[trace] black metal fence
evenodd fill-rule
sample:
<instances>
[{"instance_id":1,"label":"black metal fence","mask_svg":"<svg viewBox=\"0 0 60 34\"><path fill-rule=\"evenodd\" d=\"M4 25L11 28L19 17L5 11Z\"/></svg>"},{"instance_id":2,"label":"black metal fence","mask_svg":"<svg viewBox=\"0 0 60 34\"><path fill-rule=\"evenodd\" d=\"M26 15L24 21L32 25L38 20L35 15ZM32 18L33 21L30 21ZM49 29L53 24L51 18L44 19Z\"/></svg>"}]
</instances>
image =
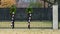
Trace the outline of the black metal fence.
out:
<instances>
[{"instance_id":1,"label":"black metal fence","mask_svg":"<svg viewBox=\"0 0 60 34\"><path fill-rule=\"evenodd\" d=\"M33 20L52 20L52 8L44 8L46 9L42 8L33 8L32 19ZM22 20L26 20L27 18L27 14L25 13L26 9L27 8L17 8L16 14L15 17L16 17L15 20L20 20L18 21ZM10 13L9 9L10 8L0 8L0 21L3 20L11 20L10 14L9 11ZM60 16L59 15L59 17L60 17Z\"/></svg>"},{"instance_id":2,"label":"black metal fence","mask_svg":"<svg viewBox=\"0 0 60 34\"><path fill-rule=\"evenodd\" d=\"M35 26L31 26L32 28L42 28L43 27L43 28L50 28L51 29L53 27L52 25L54 24L52 22L53 19L52 19L53 15L52 15L53 13L52 13L52 8L45 8L45 9L44 8L33 8L33 13L32 13L32 21L34 21L35 20L36 21L36 20L40 22L36 23L35 24L37 24L38 27ZM0 21L11 21L10 10L9 8L0 8ZM25 10L26 8L17 8L17 11L15 16L15 19L16 21L26 21L27 20L27 14L25 13ZM15 27L17 27L17 28L26 28L27 26L26 25L27 25L27 23L25 23L23 24L23 22L22 22L22 24L19 25L19 22L15 23ZM0 23L1 25L0 25L0 28L7 28L11 26L9 24L12 24L9 22L8 23L7 22L5 23L6 22ZM59 23L60 23L60 10L59 10L60 8L58 10L58 19L59 19ZM26 27L21 26L23 24L23 25L25 25ZM34 22L31 23L31 25L32 25L32 23L34 23ZM59 25L59 28L60 28L60 25ZM42 23L40 23L42 21ZM49 22L49 21L51 21ZM6 25L6 24L8 24ZM44 24L46 24L44 25ZM16 25L18 25L16 26ZM45 21L44 20L45 20ZM44 23L43 22L44 22ZM4 23L4 24L3 24ZM18 24L17 23L18 23ZM40 24L39 24L40 23ZM34 25L34 24L33 24Z\"/></svg>"}]
</instances>

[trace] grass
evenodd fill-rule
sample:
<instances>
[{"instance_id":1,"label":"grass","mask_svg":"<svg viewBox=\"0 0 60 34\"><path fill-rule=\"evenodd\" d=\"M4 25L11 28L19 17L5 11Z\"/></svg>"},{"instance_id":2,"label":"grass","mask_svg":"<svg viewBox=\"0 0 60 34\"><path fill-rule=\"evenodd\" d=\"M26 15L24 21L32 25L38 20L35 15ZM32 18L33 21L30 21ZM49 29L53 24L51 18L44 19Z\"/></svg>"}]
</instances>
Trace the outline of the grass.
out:
<instances>
[{"instance_id":1,"label":"grass","mask_svg":"<svg viewBox=\"0 0 60 34\"><path fill-rule=\"evenodd\" d=\"M48 21L32 21L30 24L31 27L52 27L52 22ZM21 21L23 22L16 21L15 23L15 27L27 27L28 23L25 21ZM12 27L10 26L11 24L10 20L9 22L5 21L6 22L0 22L0 27Z\"/></svg>"},{"instance_id":2,"label":"grass","mask_svg":"<svg viewBox=\"0 0 60 34\"><path fill-rule=\"evenodd\" d=\"M52 25L54 24L50 21L31 21L30 26L31 27L54 27ZM15 27L27 27L28 23L29 22L23 21L16 21L15 23ZM2 21L4 22L0 22L0 27L11 27L11 22L9 21ZM59 26L60 28L60 24L59 22Z\"/></svg>"},{"instance_id":3,"label":"grass","mask_svg":"<svg viewBox=\"0 0 60 34\"><path fill-rule=\"evenodd\" d=\"M40 26L45 27L46 25L46 27L50 26L51 28L52 23L50 22L33 22L33 20L30 24L31 24L31 27L39 27ZM24 22L15 22L15 27L26 27L28 24L25 20ZM7 28L9 26L10 27L11 22L0 22L0 27L6 26Z\"/></svg>"},{"instance_id":4,"label":"grass","mask_svg":"<svg viewBox=\"0 0 60 34\"><path fill-rule=\"evenodd\" d=\"M47 29L0 29L0 34L60 34L60 28L59 30ZM48 21L32 21L31 23L31 27L52 27L52 22ZM21 21L23 22L16 21L15 23L15 27L27 27L27 24L29 24L25 21ZM5 21L6 22L0 22L0 27L11 27L10 24L11 24L10 20L9 22Z\"/></svg>"}]
</instances>

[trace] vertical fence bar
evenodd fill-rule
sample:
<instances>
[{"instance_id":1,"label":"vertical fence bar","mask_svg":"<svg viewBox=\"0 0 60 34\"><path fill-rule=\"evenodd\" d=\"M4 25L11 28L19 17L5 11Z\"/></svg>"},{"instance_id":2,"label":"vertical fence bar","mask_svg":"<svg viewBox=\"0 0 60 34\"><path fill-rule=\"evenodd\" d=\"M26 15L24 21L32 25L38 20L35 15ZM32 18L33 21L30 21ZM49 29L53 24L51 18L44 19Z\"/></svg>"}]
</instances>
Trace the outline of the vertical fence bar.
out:
<instances>
[{"instance_id":1,"label":"vertical fence bar","mask_svg":"<svg viewBox=\"0 0 60 34\"><path fill-rule=\"evenodd\" d=\"M14 13L13 11L12 16L12 25L11 23L12 30L14 27L14 16L15 18Z\"/></svg>"},{"instance_id":2,"label":"vertical fence bar","mask_svg":"<svg viewBox=\"0 0 60 34\"><path fill-rule=\"evenodd\" d=\"M31 13L29 13L28 16L28 27L30 30L30 25L31 17Z\"/></svg>"}]
</instances>

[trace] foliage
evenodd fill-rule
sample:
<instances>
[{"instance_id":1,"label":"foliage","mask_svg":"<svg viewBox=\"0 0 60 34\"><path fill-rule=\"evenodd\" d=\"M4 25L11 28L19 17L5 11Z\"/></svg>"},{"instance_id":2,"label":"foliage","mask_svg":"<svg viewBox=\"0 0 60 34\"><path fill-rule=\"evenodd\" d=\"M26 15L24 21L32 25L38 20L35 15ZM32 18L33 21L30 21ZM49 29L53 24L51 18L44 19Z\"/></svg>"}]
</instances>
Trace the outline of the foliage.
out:
<instances>
[{"instance_id":1,"label":"foliage","mask_svg":"<svg viewBox=\"0 0 60 34\"><path fill-rule=\"evenodd\" d=\"M42 4L38 2L34 3L31 2L29 6L31 6L33 8L41 8L42 6Z\"/></svg>"},{"instance_id":2,"label":"foliage","mask_svg":"<svg viewBox=\"0 0 60 34\"><path fill-rule=\"evenodd\" d=\"M11 15L13 11L15 15L16 11L16 6L14 5L13 4L10 8L10 13Z\"/></svg>"},{"instance_id":3,"label":"foliage","mask_svg":"<svg viewBox=\"0 0 60 34\"><path fill-rule=\"evenodd\" d=\"M1 3L0 8L6 8L10 7L14 4L16 4L15 0L1 0Z\"/></svg>"},{"instance_id":4,"label":"foliage","mask_svg":"<svg viewBox=\"0 0 60 34\"><path fill-rule=\"evenodd\" d=\"M33 9L31 8L26 8L26 13L28 14L29 13L33 13Z\"/></svg>"},{"instance_id":5,"label":"foliage","mask_svg":"<svg viewBox=\"0 0 60 34\"><path fill-rule=\"evenodd\" d=\"M38 2L32 3L34 2L30 2L30 4L26 10L26 13L33 13L33 8L41 8L42 4Z\"/></svg>"}]
</instances>

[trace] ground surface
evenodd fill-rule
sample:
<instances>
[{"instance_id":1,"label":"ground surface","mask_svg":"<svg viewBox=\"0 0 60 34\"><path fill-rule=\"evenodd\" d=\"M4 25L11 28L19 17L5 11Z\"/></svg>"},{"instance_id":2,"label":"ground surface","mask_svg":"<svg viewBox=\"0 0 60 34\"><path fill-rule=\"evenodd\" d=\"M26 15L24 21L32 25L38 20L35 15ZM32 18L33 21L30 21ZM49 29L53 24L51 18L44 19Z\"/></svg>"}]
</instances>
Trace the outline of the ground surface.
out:
<instances>
[{"instance_id":1,"label":"ground surface","mask_svg":"<svg viewBox=\"0 0 60 34\"><path fill-rule=\"evenodd\" d=\"M33 27L38 28L36 27L43 28L41 27L45 28L43 27L48 28L52 28L53 26L53 22L51 21L31 21L30 26L31 28L35 28ZM15 27L19 28L18 27L24 28L22 27L27 28L28 24L28 22L24 21L16 21L15 23ZM11 28L11 21L1 21L0 24L0 28L2 27L6 27L9 28L7 27ZM60 28L60 24L59 22L59 26Z\"/></svg>"},{"instance_id":2,"label":"ground surface","mask_svg":"<svg viewBox=\"0 0 60 34\"><path fill-rule=\"evenodd\" d=\"M52 27L52 25L53 23L49 21L33 21L30 23L31 24L31 27L35 27L35 28L29 29L27 28L28 23L26 21L18 22L17 21L15 22L15 27L21 27L19 29L17 28L17 29L9 29L9 26L11 28L10 24L11 25L11 22L10 21L8 22L7 21L2 21L0 22L0 34L60 34L60 29L59 30L53 30L53 29L46 29L44 27L48 28L47 27ZM42 26L45 29L42 29ZM25 29L24 27L26 27ZM41 27L41 29L39 27ZM36 27L37 29L35 29ZM6 28L3 28L6 27ZM59 26L60 26L60 25ZM23 28L22 28L23 27ZM38 28L37 28L38 27ZM7 29L8 28L8 29Z\"/></svg>"},{"instance_id":3,"label":"ground surface","mask_svg":"<svg viewBox=\"0 0 60 34\"><path fill-rule=\"evenodd\" d=\"M53 23L49 21L33 21L30 23L30 27L33 27L31 28L36 27L52 27L52 25ZM28 22L24 21L18 22L20 21L16 21L15 23L15 27L27 27L28 26ZM3 22L0 22L0 27L11 27L11 22L9 21L10 22L5 21L1 21Z\"/></svg>"},{"instance_id":4,"label":"ground surface","mask_svg":"<svg viewBox=\"0 0 60 34\"><path fill-rule=\"evenodd\" d=\"M51 21L31 21L30 26L31 27L47 27L45 28L50 27L52 28L53 26L53 22ZM24 21L16 21L15 23L15 27L27 27L28 26L28 22ZM8 27L6 28L11 27L11 21L0 21L0 28L3 27ZM59 26L60 28L60 24L59 22Z\"/></svg>"},{"instance_id":5,"label":"ground surface","mask_svg":"<svg viewBox=\"0 0 60 34\"><path fill-rule=\"evenodd\" d=\"M48 29L29 29L31 30L27 29L0 29L0 34L60 34L60 30L56 30Z\"/></svg>"}]
</instances>

